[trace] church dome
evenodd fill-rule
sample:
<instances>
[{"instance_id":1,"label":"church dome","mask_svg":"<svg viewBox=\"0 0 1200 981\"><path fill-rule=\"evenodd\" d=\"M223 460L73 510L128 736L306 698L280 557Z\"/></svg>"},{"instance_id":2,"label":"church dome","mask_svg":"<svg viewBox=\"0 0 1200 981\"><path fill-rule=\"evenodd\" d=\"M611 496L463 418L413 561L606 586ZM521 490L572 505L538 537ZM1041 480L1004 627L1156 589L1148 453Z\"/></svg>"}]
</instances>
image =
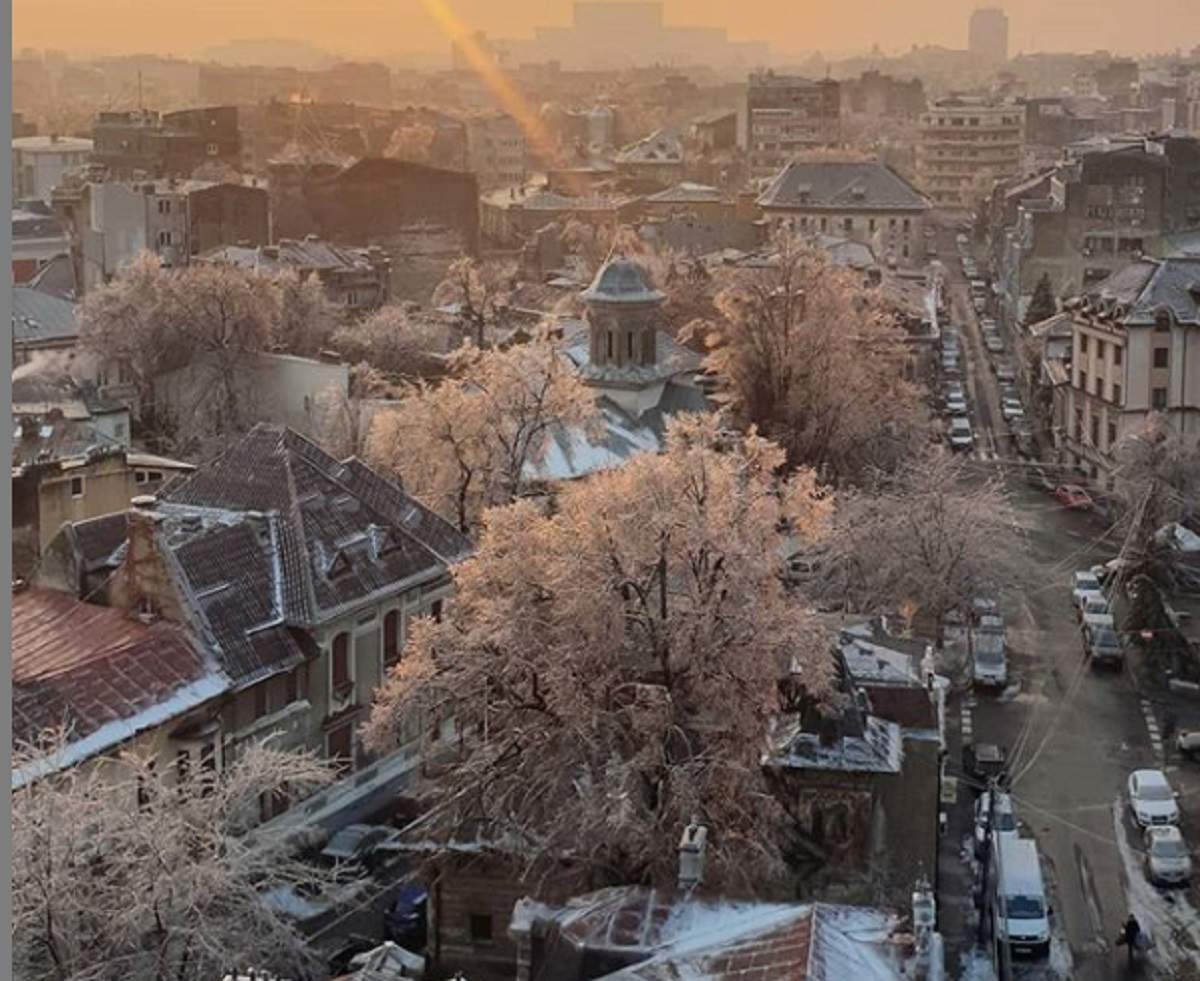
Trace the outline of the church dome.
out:
<instances>
[{"instance_id":1,"label":"church dome","mask_svg":"<svg viewBox=\"0 0 1200 981\"><path fill-rule=\"evenodd\" d=\"M597 273L592 283L582 294L582 299L588 303L627 303L631 304L658 303L666 299L665 295L654 287L646 270L639 264L625 257L617 257L606 262Z\"/></svg>"}]
</instances>

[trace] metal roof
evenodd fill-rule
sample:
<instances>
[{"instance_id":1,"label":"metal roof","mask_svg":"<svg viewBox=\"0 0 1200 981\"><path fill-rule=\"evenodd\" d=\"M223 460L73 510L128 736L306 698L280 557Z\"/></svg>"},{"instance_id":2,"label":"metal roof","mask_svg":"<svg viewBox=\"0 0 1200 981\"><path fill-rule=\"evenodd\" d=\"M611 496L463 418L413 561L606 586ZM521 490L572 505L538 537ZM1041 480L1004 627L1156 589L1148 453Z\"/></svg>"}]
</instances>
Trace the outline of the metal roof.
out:
<instances>
[{"instance_id":1,"label":"metal roof","mask_svg":"<svg viewBox=\"0 0 1200 981\"><path fill-rule=\"evenodd\" d=\"M786 208L809 207L848 210L896 210L925 211L931 208L928 200L911 184L888 166L874 162L794 161L786 166L756 201L763 208Z\"/></svg>"},{"instance_id":2,"label":"metal roof","mask_svg":"<svg viewBox=\"0 0 1200 981\"><path fill-rule=\"evenodd\" d=\"M13 336L17 344L67 340L78 336L78 326L76 318L76 305L71 301L26 286L17 286L12 289L12 314Z\"/></svg>"}]
</instances>

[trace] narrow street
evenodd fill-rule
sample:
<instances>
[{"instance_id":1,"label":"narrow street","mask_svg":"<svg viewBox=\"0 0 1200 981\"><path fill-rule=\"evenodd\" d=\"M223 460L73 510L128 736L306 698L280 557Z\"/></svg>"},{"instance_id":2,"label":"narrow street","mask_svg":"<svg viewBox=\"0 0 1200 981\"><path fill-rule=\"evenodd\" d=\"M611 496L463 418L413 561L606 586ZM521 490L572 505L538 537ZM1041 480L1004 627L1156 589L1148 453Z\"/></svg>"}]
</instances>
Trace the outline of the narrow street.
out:
<instances>
[{"instance_id":1,"label":"narrow street","mask_svg":"<svg viewBox=\"0 0 1200 981\"><path fill-rule=\"evenodd\" d=\"M1137 977L1200 977L1200 952L1195 893L1164 894L1146 883L1139 854L1141 841L1131 825L1123 795L1128 772L1141 767L1163 768L1181 796L1185 835L1200 824L1200 766L1165 757L1159 731L1163 707L1137 691L1134 672L1096 672L1087 664L1071 604L1071 573L1114 557L1119 547L1098 517L1064 510L1051 495L1026 483L999 412L998 386L991 370L950 231L938 244L949 275L951 321L963 334L976 447L972 455L982 475L1001 472L1015 512L1027 571L1000 602L1009 630L1009 671L1015 683L1002 695L964 693L949 712L953 735L949 764L956 770L962 740L998 743L1009 750L1014 805L1024 833L1037 839L1051 895L1052 929L1058 941L1047 964L1017 966L1015 977L1102 979ZM1132 909L1157 939L1153 961L1131 975L1124 951L1113 943ZM942 860L970 828L961 803L955 810ZM1200 703L1173 707L1182 728L1200 723ZM956 923L970 903L947 896ZM975 938L947 938L960 953ZM962 876L948 877L961 890Z\"/></svg>"}]
</instances>

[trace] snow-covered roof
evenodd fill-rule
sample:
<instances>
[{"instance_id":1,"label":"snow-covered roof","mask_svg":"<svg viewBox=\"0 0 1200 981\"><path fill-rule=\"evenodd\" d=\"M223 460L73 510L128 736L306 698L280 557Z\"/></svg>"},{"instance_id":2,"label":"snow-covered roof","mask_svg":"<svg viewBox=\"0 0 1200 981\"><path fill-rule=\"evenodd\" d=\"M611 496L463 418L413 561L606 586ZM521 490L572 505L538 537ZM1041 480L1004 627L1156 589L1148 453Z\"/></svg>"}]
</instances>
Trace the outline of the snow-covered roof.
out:
<instances>
[{"instance_id":1,"label":"snow-covered roof","mask_svg":"<svg viewBox=\"0 0 1200 981\"><path fill-rule=\"evenodd\" d=\"M914 670L912 657L906 653L892 649L859 637L851 637L844 634L839 646L848 671L856 682L878 685L922 686L920 675Z\"/></svg>"},{"instance_id":2,"label":"snow-covered roof","mask_svg":"<svg viewBox=\"0 0 1200 981\"><path fill-rule=\"evenodd\" d=\"M900 773L903 756L902 732L898 724L872 716L866 716L862 734L842 733L826 745L818 733L804 731L797 719L777 719L772 727L770 742L772 751L764 761L770 765L791 769L833 770L849 772Z\"/></svg>"},{"instance_id":3,"label":"snow-covered roof","mask_svg":"<svg viewBox=\"0 0 1200 981\"><path fill-rule=\"evenodd\" d=\"M616 887L576 897L557 910L527 899L518 902L511 921L514 932L532 931L534 924L555 923L559 937L576 950L605 951L638 961L601 977L608 979L642 979L646 981L778 981L783 978L798 981L895 981L906 976L911 949L896 936L899 917L881 909L823 904L775 904L686 897L638 887Z\"/></svg>"}]
</instances>

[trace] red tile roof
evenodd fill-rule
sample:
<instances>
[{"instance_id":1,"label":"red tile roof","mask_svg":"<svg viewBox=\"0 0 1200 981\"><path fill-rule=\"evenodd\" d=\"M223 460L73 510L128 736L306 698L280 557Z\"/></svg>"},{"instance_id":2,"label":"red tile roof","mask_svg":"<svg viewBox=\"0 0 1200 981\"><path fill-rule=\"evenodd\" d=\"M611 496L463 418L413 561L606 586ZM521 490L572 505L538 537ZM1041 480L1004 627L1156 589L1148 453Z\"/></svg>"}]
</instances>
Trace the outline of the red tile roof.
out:
<instances>
[{"instance_id":1,"label":"red tile roof","mask_svg":"<svg viewBox=\"0 0 1200 981\"><path fill-rule=\"evenodd\" d=\"M83 603L69 594L38 588L26 588L14 594L12 619L13 741L30 741L46 730L68 724L70 749L61 766L113 749L137 733L177 716L225 690L229 684L174 626L161 622L148 626L115 609Z\"/></svg>"}]
</instances>

